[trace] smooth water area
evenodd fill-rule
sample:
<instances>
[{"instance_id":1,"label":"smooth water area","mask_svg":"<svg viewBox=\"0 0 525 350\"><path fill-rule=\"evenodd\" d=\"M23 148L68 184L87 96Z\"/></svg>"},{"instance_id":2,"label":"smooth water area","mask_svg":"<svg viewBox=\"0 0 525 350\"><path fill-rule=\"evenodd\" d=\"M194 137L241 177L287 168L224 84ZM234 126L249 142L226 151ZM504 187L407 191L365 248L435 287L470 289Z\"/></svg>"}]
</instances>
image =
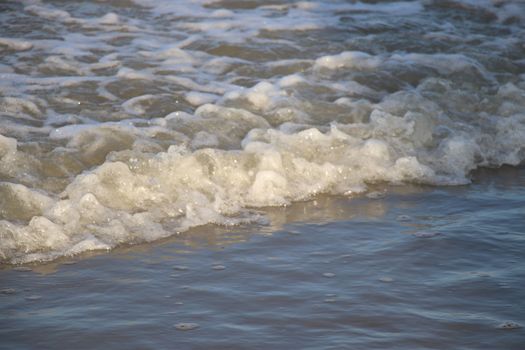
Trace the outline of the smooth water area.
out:
<instances>
[{"instance_id":1,"label":"smooth water area","mask_svg":"<svg viewBox=\"0 0 525 350\"><path fill-rule=\"evenodd\" d=\"M525 338L525 235L525 170L506 168L498 171L479 172L470 186L435 188L412 186L390 187L385 198L322 197L269 212L274 226L225 228L205 226L164 242L118 249L112 253L66 259L52 263L29 266L34 271L17 271L9 267L0 272L1 288L4 294L0 294L0 349L104 348L109 349L504 349L522 349Z\"/></svg>"}]
</instances>

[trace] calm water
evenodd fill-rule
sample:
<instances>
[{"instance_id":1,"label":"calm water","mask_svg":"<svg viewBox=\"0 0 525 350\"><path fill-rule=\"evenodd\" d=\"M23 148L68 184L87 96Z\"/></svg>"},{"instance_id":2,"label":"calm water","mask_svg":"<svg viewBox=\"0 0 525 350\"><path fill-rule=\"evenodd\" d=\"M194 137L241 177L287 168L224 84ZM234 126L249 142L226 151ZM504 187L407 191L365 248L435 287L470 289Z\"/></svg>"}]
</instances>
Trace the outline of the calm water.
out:
<instances>
[{"instance_id":1,"label":"calm water","mask_svg":"<svg viewBox=\"0 0 525 350\"><path fill-rule=\"evenodd\" d=\"M22 0L0 2L0 221L1 347L12 348L129 348L253 348L524 349L524 280L525 42L525 3L519 0L309 1L281 0L173 0L59 1Z\"/></svg>"}]
</instances>

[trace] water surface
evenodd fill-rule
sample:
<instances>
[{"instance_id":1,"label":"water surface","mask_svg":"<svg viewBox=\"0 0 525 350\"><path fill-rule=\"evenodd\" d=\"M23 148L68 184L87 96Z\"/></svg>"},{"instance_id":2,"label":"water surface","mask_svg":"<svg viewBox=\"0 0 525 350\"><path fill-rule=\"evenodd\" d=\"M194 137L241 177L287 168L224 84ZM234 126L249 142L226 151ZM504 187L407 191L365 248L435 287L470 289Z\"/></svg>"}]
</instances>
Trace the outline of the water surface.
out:
<instances>
[{"instance_id":1,"label":"water surface","mask_svg":"<svg viewBox=\"0 0 525 350\"><path fill-rule=\"evenodd\" d=\"M7 263L44 261L92 250L110 250L120 245L154 241L205 224L235 225L266 221L257 208L287 205L323 194L352 196L372 191L375 183L457 185L470 183L470 172L481 167L518 166L525 158L525 118L524 5L521 1L250 1L159 1L139 0L76 2L28 0L2 3L0 49L0 259Z\"/></svg>"},{"instance_id":2,"label":"water surface","mask_svg":"<svg viewBox=\"0 0 525 350\"><path fill-rule=\"evenodd\" d=\"M60 260L54 263L32 266L33 272L0 270L1 287L15 289L14 294L0 294L1 323L0 348L8 349L72 347L82 349L103 346L110 349L144 348L149 349L283 349L291 347L307 349L522 349L525 334L523 328L505 329L506 325L524 327L525 239L525 174L523 170L506 169L497 172L479 173L473 186L434 188L414 186L389 188L389 195L384 199L326 197L269 212L275 226L227 229L211 226L190 230L187 234L158 243L118 249L111 254ZM198 324L198 329L182 331L175 327L181 323Z\"/></svg>"},{"instance_id":3,"label":"water surface","mask_svg":"<svg viewBox=\"0 0 525 350\"><path fill-rule=\"evenodd\" d=\"M193 0L45 1L2 1L0 11L0 347L8 349L59 348L140 348L483 349L522 349L524 343L524 274L525 46L525 2L516 0L324 1Z\"/></svg>"}]
</instances>

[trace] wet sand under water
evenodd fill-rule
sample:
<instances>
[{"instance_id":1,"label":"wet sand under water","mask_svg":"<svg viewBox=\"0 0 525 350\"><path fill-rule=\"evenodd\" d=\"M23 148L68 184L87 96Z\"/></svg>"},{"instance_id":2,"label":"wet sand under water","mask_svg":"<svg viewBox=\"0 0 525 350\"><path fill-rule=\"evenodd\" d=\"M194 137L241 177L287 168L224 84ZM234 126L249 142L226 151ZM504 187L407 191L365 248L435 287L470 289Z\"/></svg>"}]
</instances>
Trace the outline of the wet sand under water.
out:
<instances>
[{"instance_id":1,"label":"wet sand under water","mask_svg":"<svg viewBox=\"0 0 525 350\"><path fill-rule=\"evenodd\" d=\"M153 244L119 248L109 253L93 253L44 264L19 267L4 266L0 272L0 349L285 349L523 349L525 339L525 168L476 171L472 185L456 187L392 186L376 189L381 193L386 189L387 196L327 197L266 211L270 225L225 228L208 225Z\"/></svg>"}]
</instances>

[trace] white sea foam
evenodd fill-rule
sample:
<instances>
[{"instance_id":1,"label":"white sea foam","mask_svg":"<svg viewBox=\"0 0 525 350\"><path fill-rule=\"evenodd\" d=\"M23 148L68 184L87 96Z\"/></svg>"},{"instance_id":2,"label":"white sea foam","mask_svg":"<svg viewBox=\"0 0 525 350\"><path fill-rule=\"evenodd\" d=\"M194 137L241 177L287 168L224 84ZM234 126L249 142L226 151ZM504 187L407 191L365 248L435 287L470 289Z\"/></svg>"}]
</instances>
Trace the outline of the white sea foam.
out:
<instances>
[{"instance_id":1,"label":"white sea foam","mask_svg":"<svg viewBox=\"0 0 525 350\"><path fill-rule=\"evenodd\" d=\"M24 8L24 10L30 13L49 20L56 20L67 24L71 24L80 22L81 20L72 17L68 12L64 10L56 9L38 5L31 5Z\"/></svg>"},{"instance_id":2,"label":"white sea foam","mask_svg":"<svg viewBox=\"0 0 525 350\"><path fill-rule=\"evenodd\" d=\"M199 106L205 104L215 102L219 97L219 96L212 94L198 92L194 91L189 91L185 96L185 97L188 101L190 103L195 106Z\"/></svg>"},{"instance_id":3,"label":"white sea foam","mask_svg":"<svg viewBox=\"0 0 525 350\"><path fill-rule=\"evenodd\" d=\"M120 20L118 15L114 13L107 13L107 14L103 16L99 19L99 23L104 24L111 25L115 25L120 23Z\"/></svg>"},{"instance_id":4,"label":"white sea foam","mask_svg":"<svg viewBox=\"0 0 525 350\"><path fill-rule=\"evenodd\" d=\"M382 64L383 60L379 57L375 57L363 52L357 52L354 51L350 52L344 52L340 54L336 55L329 56L325 56L318 58L315 62L314 69L318 69L322 68L333 69L343 68L365 70L369 70L378 68Z\"/></svg>"},{"instance_id":5,"label":"white sea foam","mask_svg":"<svg viewBox=\"0 0 525 350\"><path fill-rule=\"evenodd\" d=\"M0 47L5 47L12 50L19 51L23 51L30 50L33 46L34 45L30 42L22 40L18 40L9 38L0 38Z\"/></svg>"}]
</instances>

